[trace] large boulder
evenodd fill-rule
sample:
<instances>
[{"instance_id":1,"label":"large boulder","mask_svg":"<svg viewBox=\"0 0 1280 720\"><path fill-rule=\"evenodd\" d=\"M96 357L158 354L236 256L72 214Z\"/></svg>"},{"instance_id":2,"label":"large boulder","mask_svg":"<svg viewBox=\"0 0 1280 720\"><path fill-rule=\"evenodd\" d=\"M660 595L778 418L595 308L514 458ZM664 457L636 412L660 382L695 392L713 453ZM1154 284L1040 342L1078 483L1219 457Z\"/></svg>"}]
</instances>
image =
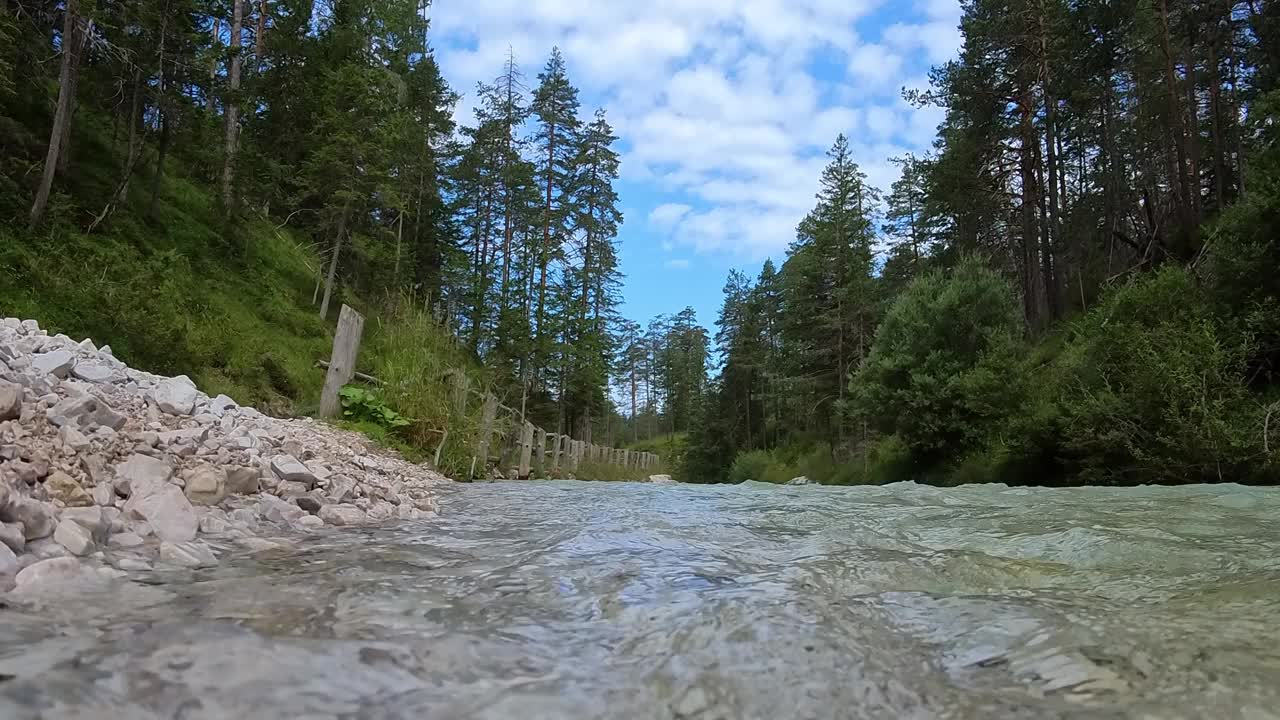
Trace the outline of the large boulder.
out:
<instances>
[{"instance_id":1,"label":"large boulder","mask_svg":"<svg viewBox=\"0 0 1280 720\"><path fill-rule=\"evenodd\" d=\"M45 480L44 487L52 499L62 502L65 507L87 507L95 505L92 496L72 477L63 471L54 471Z\"/></svg>"},{"instance_id":2,"label":"large boulder","mask_svg":"<svg viewBox=\"0 0 1280 720\"><path fill-rule=\"evenodd\" d=\"M28 498L19 498L11 500L7 506L0 509L0 521L15 523L20 523L23 528L25 540L29 541L47 537L53 533L55 528L55 521L52 507L46 503Z\"/></svg>"},{"instance_id":3,"label":"large boulder","mask_svg":"<svg viewBox=\"0 0 1280 720\"><path fill-rule=\"evenodd\" d=\"M79 362L70 370L74 377L83 381L96 384L113 382L119 379L120 375L114 368L99 362Z\"/></svg>"},{"instance_id":4,"label":"large boulder","mask_svg":"<svg viewBox=\"0 0 1280 720\"><path fill-rule=\"evenodd\" d=\"M358 526L368 523L368 519L365 513L353 505L336 504L338 505L325 505L319 509L318 517L326 523L337 526Z\"/></svg>"},{"instance_id":5,"label":"large boulder","mask_svg":"<svg viewBox=\"0 0 1280 720\"><path fill-rule=\"evenodd\" d=\"M60 523L73 522L88 530L97 541L105 541L109 533L110 523L101 507L81 507L67 508L62 511L60 518Z\"/></svg>"},{"instance_id":6,"label":"large boulder","mask_svg":"<svg viewBox=\"0 0 1280 720\"><path fill-rule=\"evenodd\" d=\"M274 456L270 462L271 470L283 481L287 481L303 483L308 490L316 485L317 479L313 472L304 464L291 455L284 454Z\"/></svg>"},{"instance_id":7,"label":"large boulder","mask_svg":"<svg viewBox=\"0 0 1280 720\"><path fill-rule=\"evenodd\" d=\"M5 381L0 380L0 422L16 419L20 418L25 390L22 386Z\"/></svg>"},{"instance_id":8,"label":"large boulder","mask_svg":"<svg viewBox=\"0 0 1280 720\"><path fill-rule=\"evenodd\" d=\"M4 545L10 548L13 552L20 553L24 551L26 540L24 530L21 524L14 522L0 522L0 545Z\"/></svg>"},{"instance_id":9,"label":"large boulder","mask_svg":"<svg viewBox=\"0 0 1280 720\"><path fill-rule=\"evenodd\" d=\"M818 484L806 476L800 476L787 482L786 485L795 486Z\"/></svg>"},{"instance_id":10,"label":"large boulder","mask_svg":"<svg viewBox=\"0 0 1280 720\"><path fill-rule=\"evenodd\" d=\"M145 494L166 484L172 475L173 469L163 460L138 453L137 452L116 468L116 478L114 484L118 493L127 497L137 494Z\"/></svg>"},{"instance_id":11,"label":"large boulder","mask_svg":"<svg viewBox=\"0 0 1280 720\"><path fill-rule=\"evenodd\" d=\"M87 424L86 421L92 421L95 413L99 406L99 400L88 394L68 397L57 402L53 407L49 409L46 415L49 422L59 427L70 424L81 425Z\"/></svg>"},{"instance_id":12,"label":"large boulder","mask_svg":"<svg viewBox=\"0 0 1280 720\"><path fill-rule=\"evenodd\" d=\"M207 464L201 464L185 472L184 494L193 504L211 506L219 504L227 495L226 483L227 473L222 468Z\"/></svg>"},{"instance_id":13,"label":"large boulder","mask_svg":"<svg viewBox=\"0 0 1280 720\"><path fill-rule=\"evenodd\" d=\"M651 475L648 479L650 483L663 484L672 484L675 482L670 475Z\"/></svg>"},{"instance_id":14,"label":"large boulder","mask_svg":"<svg viewBox=\"0 0 1280 720\"><path fill-rule=\"evenodd\" d=\"M76 557L55 557L38 561L18 572L15 581L16 586L19 591L29 591L48 584L56 584L76 579L87 571Z\"/></svg>"},{"instance_id":15,"label":"large boulder","mask_svg":"<svg viewBox=\"0 0 1280 720\"><path fill-rule=\"evenodd\" d=\"M345 475L332 475L328 480L328 484L326 489L328 497L335 503L345 503L355 498L356 492L356 484L355 480Z\"/></svg>"},{"instance_id":16,"label":"large boulder","mask_svg":"<svg viewBox=\"0 0 1280 720\"><path fill-rule=\"evenodd\" d=\"M194 408L198 392L193 382L185 374L173 378L167 379L159 383L152 393L158 407L163 411L172 415L190 415Z\"/></svg>"},{"instance_id":17,"label":"large boulder","mask_svg":"<svg viewBox=\"0 0 1280 720\"><path fill-rule=\"evenodd\" d=\"M228 494L243 495L249 495L259 492L260 486L260 472L257 468L238 466L227 467L225 488Z\"/></svg>"},{"instance_id":18,"label":"large boulder","mask_svg":"<svg viewBox=\"0 0 1280 720\"><path fill-rule=\"evenodd\" d=\"M17 573L20 567L20 562L15 552L6 545L0 543L0 578L10 577Z\"/></svg>"},{"instance_id":19,"label":"large boulder","mask_svg":"<svg viewBox=\"0 0 1280 720\"><path fill-rule=\"evenodd\" d=\"M75 353L65 350L55 350L50 352L42 353L35 355L32 360L32 368L41 373L52 375L58 378L66 378L76 363Z\"/></svg>"},{"instance_id":20,"label":"large boulder","mask_svg":"<svg viewBox=\"0 0 1280 720\"><path fill-rule=\"evenodd\" d=\"M195 539L198 527L198 518L190 502L180 489L173 485L167 484L147 494L131 496L124 509L127 516L147 521L159 539L173 542L188 542Z\"/></svg>"},{"instance_id":21,"label":"large boulder","mask_svg":"<svg viewBox=\"0 0 1280 720\"><path fill-rule=\"evenodd\" d=\"M58 525L53 537L56 542L68 550L73 556L86 556L96 548L91 532L74 521L63 519Z\"/></svg>"}]
</instances>

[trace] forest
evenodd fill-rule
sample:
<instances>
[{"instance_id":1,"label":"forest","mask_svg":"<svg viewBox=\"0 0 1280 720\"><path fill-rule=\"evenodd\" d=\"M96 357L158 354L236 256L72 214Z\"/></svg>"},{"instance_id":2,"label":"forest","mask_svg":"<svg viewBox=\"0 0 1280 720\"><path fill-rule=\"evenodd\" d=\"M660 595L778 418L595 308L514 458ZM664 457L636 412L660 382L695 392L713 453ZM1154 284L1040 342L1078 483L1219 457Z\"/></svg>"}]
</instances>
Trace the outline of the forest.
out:
<instances>
[{"instance_id":1,"label":"forest","mask_svg":"<svg viewBox=\"0 0 1280 720\"><path fill-rule=\"evenodd\" d=\"M932 482L1088 483L1271 482L1280 479L1274 455L1280 334L1277 217L1280 4L1258 0L964 0L960 57L934 69L927 88L903 89L907 101L946 112L931 151L895 158L901 177L888 188L871 187L844 135L833 140L813 210L799 221L785 259L729 276L714 330L703 329L692 308L642 324L620 316L618 141L604 108L582 108L564 56L553 47L528 70L512 53L475 89L450 88L432 53L426 0L0 0L0 309L73 335L110 341L122 358L284 414L312 413L337 306L346 302L371 317L361 368L385 380L368 403L393 410L396 426L366 428L396 442L426 446L447 430L461 443L474 419L451 408L446 378L460 369L541 427L600 444L630 444L665 455L688 481L786 481L802 474L825 483ZM462 90L475 94L473 118L455 117Z\"/></svg>"},{"instance_id":2,"label":"forest","mask_svg":"<svg viewBox=\"0 0 1280 720\"><path fill-rule=\"evenodd\" d=\"M1280 480L1274 456L1280 331L1277 274L1277 55L1280 51L1280 3L1248 0L964 0L961 56L932 72L930 88L903 91L909 101L946 110L931 152L897 158L901 177L885 190L869 186L843 136L832 145L815 207L799 225L784 262L728 277L714 341L720 363L691 431L684 475L711 481L786 480L802 474L824 483L857 484L909 479L944 484L999 481L1022 484L1265 483Z\"/></svg>"},{"instance_id":3,"label":"forest","mask_svg":"<svg viewBox=\"0 0 1280 720\"><path fill-rule=\"evenodd\" d=\"M388 382L386 401L418 427L396 431L413 441L451 427L456 439L469 417L449 417L445 374L460 368L541 427L594 443L636 441L687 422L703 390L708 340L689 312L639 326L619 318L617 142L604 108L583 109L561 53L552 47L538 70L526 72L512 54L475 93L474 122L454 126L459 94L443 79L429 43L429 6L422 0L0 0L0 306L69 334L109 340L123 359L159 372L189 374L204 386L284 414L313 412L329 335L341 302L372 316L373 337L361 363Z\"/></svg>"}]
</instances>

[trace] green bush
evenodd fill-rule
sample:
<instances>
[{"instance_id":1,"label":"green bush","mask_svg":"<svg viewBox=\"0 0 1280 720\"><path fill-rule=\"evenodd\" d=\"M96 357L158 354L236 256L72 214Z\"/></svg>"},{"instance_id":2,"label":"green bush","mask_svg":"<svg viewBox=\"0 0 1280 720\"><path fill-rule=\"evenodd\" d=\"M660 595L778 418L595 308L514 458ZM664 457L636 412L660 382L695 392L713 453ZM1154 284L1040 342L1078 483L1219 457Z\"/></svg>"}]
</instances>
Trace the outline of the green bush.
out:
<instances>
[{"instance_id":1,"label":"green bush","mask_svg":"<svg viewBox=\"0 0 1280 720\"><path fill-rule=\"evenodd\" d=\"M891 306L874 339L870 353L851 381L850 410L881 434L896 436L909 452L913 467L927 468L986 444L1026 401L1028 386L1018 306L1006 281L973 258L963 260L948 276L934 271L914 281Z\"/></svg>"},{"instance_id":2,"label":"green bush","mask_svg":"<svg viewBox=\"0 0 1280 720\"><path fill-rule=\"evenodd\" d=\"M750 480L759 481L764 481L767 470L773 461L771 453L765 450L754 450L737 455L729 472L729 482L736 484Z\"/></svg>"},{"instance_id":3,"label":"green bush","mask_svg":"<svg viewBox=\"0 0 1280 720\"><path fill-rule=\"evenodd\" d=\"M1245 370L1251 347L1243 336L1224 331L1193 279L1182 268L1170 267L1112 291L1099 306L1077 322L1057 364L1062 454L1083 482L1122 484L1248 480L1258 472L1264 457L1261 444L1262 410L1246 389Z\"/></svg>"},{"instance_id":4,"label":"green bush","mask_svg":"<svg viewBox=\"0 0 1280 720\"><path fill-rule=\"evenodd\" d=\"M353 385L347 385L341 389L340 394L344 418L355 423L372 423L391 431L411 425L411 421L386 405L378 394L368 389Z\"/></svg>"}]
</instances>

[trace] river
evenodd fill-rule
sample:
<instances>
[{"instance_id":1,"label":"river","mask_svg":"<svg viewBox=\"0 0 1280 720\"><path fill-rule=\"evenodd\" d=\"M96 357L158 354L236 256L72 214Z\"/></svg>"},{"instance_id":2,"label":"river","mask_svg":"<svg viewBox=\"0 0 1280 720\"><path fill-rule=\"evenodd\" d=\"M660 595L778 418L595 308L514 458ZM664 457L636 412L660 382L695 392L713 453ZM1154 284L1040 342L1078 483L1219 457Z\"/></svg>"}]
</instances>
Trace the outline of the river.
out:
<instances>
[{"instance_id":1,"label":"river","mask_svg":"<svg viewBox=\"0 0 1280 720\"><path fill-rule=\"evenodd\" d=\"M906 483L876 488L664 485L553 482L471 485L446 491L439 519L387 529L334 531L301 539L294 550L228 554L216 569L137 573L57 595L0 604L0 717L14 720L68 718L315 719L519 718L1235 718L1258 720L1280 717L1280 491L1239 486L1055 490L975 486L945 490Z\"/></svg>"}]
</instances>

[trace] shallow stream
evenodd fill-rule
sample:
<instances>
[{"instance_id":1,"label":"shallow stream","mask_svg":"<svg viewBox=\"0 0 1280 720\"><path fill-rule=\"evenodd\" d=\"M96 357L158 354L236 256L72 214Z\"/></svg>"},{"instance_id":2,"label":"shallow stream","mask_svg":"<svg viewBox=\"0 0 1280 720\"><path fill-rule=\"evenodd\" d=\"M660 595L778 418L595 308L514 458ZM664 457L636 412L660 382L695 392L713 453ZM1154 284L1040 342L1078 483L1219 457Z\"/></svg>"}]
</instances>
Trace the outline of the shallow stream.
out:
<instances>
[{"instance_id":1,"label":"shallow stream","mask_svg":"<svg viewBox=\"0 0 1280 720\"><path fill-rule=\"evenodd\" d=\"M906 483L876 488L665 485L555 482L461 485L446 491L439 519L387 529L334 531L296 540L296 549L258 553L230 550L214 570L143 572L69 592L24 599L0 598L0 718L233 718L395 719L441 718L1176 718L1280 719L1280 491L1239 486L1052 490L978 486L945 490Z\"/></svg>"}]
</instances>

